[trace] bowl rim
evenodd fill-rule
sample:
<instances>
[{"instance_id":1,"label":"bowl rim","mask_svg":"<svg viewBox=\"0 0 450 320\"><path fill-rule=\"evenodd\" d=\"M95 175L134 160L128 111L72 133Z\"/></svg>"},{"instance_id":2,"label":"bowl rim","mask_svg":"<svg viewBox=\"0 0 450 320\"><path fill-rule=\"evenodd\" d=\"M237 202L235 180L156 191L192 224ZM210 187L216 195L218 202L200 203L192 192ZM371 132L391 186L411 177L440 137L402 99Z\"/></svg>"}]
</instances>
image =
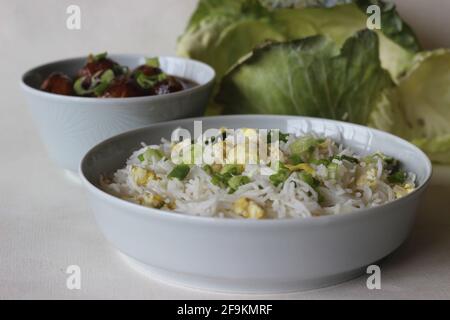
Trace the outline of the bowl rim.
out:
<instances>
[{"instance_id":1,"label":"bowl rim","mask_svg":"<svg viewBox=\"0 0 450 320\"><path fill-rule=\"evenodd\" d=\"M379 213L387 210L391 207L401 203L409 202L412 197L420 195L427 187L431 179L433 168L430 160L426 154L415 145L399 137L387 132L357 124L335 120L312 117L281 115L258 115L244 114L242 115L229 115L185 118L157 123L122 133L109 138L99 143L90 149L83 157L79 166L79 175L85 188L97 197L103 198L102 200L139 214L149 217L164 220L211 225L235 226L248 227L268 227L276 225L285 226L291 226L299 224L306 225L327 225L333 223L339 223L356 219L363 219L368 216ZM144 131L151 127L163 127L172 124L184 121L188 121L225 118L230 119L243 117L247 118L278 119L289 119L296 118L305 120L322 121L330 123L357 127L371 130L408 145L425 161L423 164L426 170L426 175L423 181L414 191L403 197L381 205L376 207L366 208L352 211L344 214L340 214L281 219L233 219L214 217L208 217L192 215L146 207L138 204L121 199L108 193L89 181L85 175L83 168L88 157L98 149L111 142L125 136L134 134L140 131Z\"/></svg>"},{"instance_id":2,"label":"bowl rim","mask_svg":"<svg viewBox=\"0 0 450 320\"><path fill-rule=\"evenodd\" d=\"M55 64L62 63L73 63L79 60L86 60L85 56L80 56L51 61L39 65L29 69L23 73L20 79L20 86L24 91L41 97L46 99L63 100L69 102L79 103L77 107L83 106L85 103L90 104L107 104L136 103L149 102L162 100L180 96L193 94L209 86L215 81L216 73L214 69L209 65L203 62L193 59L167 55L157 55L158 58L172 59L181 61L187 64L196 64L208 71L211 76L203 83L199 83L195 86L181 91L160 95L134 97L114 98L99 98L76 96L70 96L57 94L43 91L33 87L26 83L25 79L38 70L38 69ZM123 57L132 58L145 58L146 54L126 54L114 53L107 56L116 59Z\"/></svg>"}]
</instances>

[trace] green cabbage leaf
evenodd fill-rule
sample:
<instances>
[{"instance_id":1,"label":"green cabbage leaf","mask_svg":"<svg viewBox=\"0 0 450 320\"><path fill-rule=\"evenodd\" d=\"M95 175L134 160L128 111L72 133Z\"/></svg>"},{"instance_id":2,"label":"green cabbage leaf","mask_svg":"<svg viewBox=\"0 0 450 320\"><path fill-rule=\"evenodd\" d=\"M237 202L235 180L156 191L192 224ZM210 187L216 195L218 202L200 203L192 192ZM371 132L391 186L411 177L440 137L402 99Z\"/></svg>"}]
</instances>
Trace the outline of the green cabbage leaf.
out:
<instances>
[{"instance_id":1,"label":"green cabbage leaf","mask_svg":"<svg viewBox=\"0 0 450 320\"><path fill-rule=\"evenodd\" d=\"M379 5L381 12L381 29L377 32L380 39L380 56L383 67L389 71L395 80L405 72L419 47L417 40L411 29L402 21L393 5L377 0L332 1L321 0L311 1L301 0L297 1L257 0L200 0L197 8L192 16L184 33L178 40L177 51L179 55L197 59L209 64L215 69L219 79L237 62L239 58L251 51L255 47L266 41L288 41L315 35L322 35L330 37L339 45L343 44L345 40L357 31L366 28L368 16L367 11L368 6L375 4Z\"/></svg>"},{"instance_id":2,"label":"green cabbage leaf","mask_svg":"<svg viewBox=\"0 0 450 320\"><path fill-rule=\"evenodd\" d=\"M413 66L399 84L395 91L396 96L392 99L389 107L392 120L391 124L384 127L380 121L374 126L391 132L413 142L426 152L434 162L445 163L450 163L450 49L440 49L433 51L423 52L417 55Z\"/></svg>"},{"instance_id":3,"label":"green cabbage leaf","mask_svg":"<svg viewBox=\"0 0 450 320\"><path fill-rule=\"evenodd\" d=\"M373 31L364 30L351 37L343 44L342 48L329 38L322 36L315 36L283 43L270 43L256 49L241 61L223 78L217 98L217 102L225 107L225 113L292 114L328 118L349 121L366 125L372 112L378 103L382 103L384 95L393 88L394 84L389 75L382 67L378 55L378 37Z\"/></svg>"}]
</instances>

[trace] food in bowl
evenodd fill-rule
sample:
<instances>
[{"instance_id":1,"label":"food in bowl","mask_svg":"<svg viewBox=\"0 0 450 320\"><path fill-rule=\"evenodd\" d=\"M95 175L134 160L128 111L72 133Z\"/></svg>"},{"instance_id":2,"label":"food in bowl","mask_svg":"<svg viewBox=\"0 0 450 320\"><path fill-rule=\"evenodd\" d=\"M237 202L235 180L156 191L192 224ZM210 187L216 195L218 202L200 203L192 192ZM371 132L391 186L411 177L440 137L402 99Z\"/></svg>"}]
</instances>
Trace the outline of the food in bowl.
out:
<instances>
[{"instance_id":1,"label":"food in bowl","mask_svg":"<svg viewBox=\"0 0 450 320\"><path fill-rule=\"evenodd\" d=\"M134 98L100 99L49 93L41 90L40 86L49 75L56 72L61 72L67 75L76 75L86 64L85 56L55 61L35 67L25 72L22 78L21 85L31 113L50 157L57 165L68 171L70 175L77 172L81 158L95 144L114 135L154 123L169 120L201 116L204 112L213 88L215 73L213 69L204 63L183 58L158 56L159 67L167 74L183 79L191 79L197 86L171 94L138 97ZM107 57L121 65L130 66L133 70L146 63L145 57L140 54L108 55Z\"/></svg>"},{"instance_id":2,"label":"food in bowl","mask_svg":"<svg viewBox=\"0 0 450 320\"><path fill-rule=\"evenodd\" d=\"M380 152L367 155L358 154L329 137L307 134L301 135L281 133L277 130L268 131L269 134L261 135L254 129L245 128L232 130L222 128L219 135L207 138L203 136L193 143L189 140L171 142L165 139L158 145L145 145L130 156L125 167L118 170L110 177L100 177L100 185L105 191L122 199L153 208L200 216L253 219L279 219L340 214L381 205L398 199L412 192L416 187L416 175L403 169L399 161ZM250 144L251 137L258 147L267 146L264 156L257 148L251 149ZM210 151L213 156L207 164L204 160L206 151ZM182 149L189 156L181 158L179 153ZM240 147L244 157L238 158ZM276 155L277 162L267 156ZM216 155L225 155L223 159Z\"/></svg>"},{"instance_id":3,"label":"food in bowl","mask_svg":"<svg viewBox=\"0 0 450 320\"><path fill-rule=\"evenodd\" d=\"M412 144L388 133L354 124L323 119L289 116L263 115L235 115L176 120L152 125L115 136L97 145L86 154L80 166L80 176L100 230L104 235L138 270L151 272L152 276L187 286L218 291L258 293L297 291L323 287L339 283L365 273L368 265L376 263L398 248L410 234L419 206L431 177L432 166L425 154ZM254 128L287 132L299 137L315 134L317 139L326 138L353 150L353 157L361 159L378 151L400 160L402 170L416 174L414 191L397 200L344 214L331 214L326 216L283 219L239 219L196 216L146 207L121 199L106 192L99 183L99 178L102 174L113 182L115 173L125 165L132 154L136 165L140 165L139 155L146 149L141 150L140 143L145 141L148 147L160 147L162 136L178 143L173 133L178 128L183 128L196 139L210 130L221 127L228 128ZM195 133L199 121L203 127Z\"/></svg>"},{"instance_id":4,"label":"food in bowl","mask_svg":"<svg viewBox=\"0 0 450 320\"><path fill-rule=\"evenodd\" d=\"M89 55L85 65L72 77L60 72L53 72L42 82L40 89L44 91L56 94L72 96L92 97L103 98L117 98L147 96L160 95L181 91L196 86L196 82L167 74L161 70L158 58L147 58L145 64L140 65L130 72L128 66L123 66L111 59L107 57L107 52L95 55Z\"/></svg>"}]
</instances>

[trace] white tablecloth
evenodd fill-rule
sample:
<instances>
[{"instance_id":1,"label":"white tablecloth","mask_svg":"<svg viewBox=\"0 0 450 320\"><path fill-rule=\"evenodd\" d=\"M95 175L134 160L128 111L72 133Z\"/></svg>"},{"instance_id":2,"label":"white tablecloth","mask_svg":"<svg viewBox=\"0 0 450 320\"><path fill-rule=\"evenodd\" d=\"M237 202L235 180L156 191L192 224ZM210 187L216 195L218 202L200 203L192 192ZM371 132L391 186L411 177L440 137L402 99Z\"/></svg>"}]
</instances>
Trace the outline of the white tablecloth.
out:
<instances>
[{"instance_id":1,"label":"white tablecloth","mask_svg":"<svg viewBox=\"0 0 450 320\"><path fill-rule=\"evenodd\" d=\"M82 9L83 19L82 30L73 32L65 29L65 7L72 3L40 1L38 8L30 2L14 1L2 2L0 14L0 198L0 298L168 298L269 298L282 299L307 298L450 298L450 168L439 169L427 194L411 236L407 243L381 264L382 278L382 290L367 290L365 276L336 286L308 292L258 296L218 294L178 287L157 281L132 270L102 236L87 205L82 187L66 179L48 159L29 115L18 87L18 79L24 70L39 63L68 56L83 55L88 52L99 52L107 48L112 52L150 52L155 55L173 53L176 36L181 33L189 13L193 10L195 0L141 1L132 2L114 1L102 2L84 1L78 1ZM66 286L66 267L77 264L81 269L81 290L69 290ZM400 2L409 16L416 17L416 11L407 11L406 0ZM437 9L432 25L440 13ZM441 0L429 1L444 4Z\"/></svg>"}]
</instances>

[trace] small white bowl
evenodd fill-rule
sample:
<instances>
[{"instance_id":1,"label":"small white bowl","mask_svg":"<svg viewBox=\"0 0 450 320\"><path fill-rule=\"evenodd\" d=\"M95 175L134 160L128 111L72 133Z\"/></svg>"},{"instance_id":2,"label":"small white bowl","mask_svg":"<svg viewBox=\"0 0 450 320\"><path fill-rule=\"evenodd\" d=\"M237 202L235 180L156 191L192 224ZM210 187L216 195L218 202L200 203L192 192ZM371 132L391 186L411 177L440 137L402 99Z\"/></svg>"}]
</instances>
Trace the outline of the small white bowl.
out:
<instances>
[{"instance_id":1,"label":"small white bowl","mask_svg":"<svg viewBox=\"0 0 450 320\"><path fill-rule=\"evenodd\" d=\"M417 189L405 197L381 206L339 215L281 220L242 220L198 217L169 212L145 207L122 200L103 191L97 185L101 174L110 174L122 167L132 152L139 148L141 142L152 144L159 143L161 137L169 138L174 129L181 127L193 132L193 118L156 124L116 136L105 141L90 150L81 162L80 173L99 227L109 241L132 261L139 269L149 271L157 277L189 286L220 291L245 292L279 292L311 289L335 284L362 274L366 266L375 263L397 249L407 237L412 227L420 199L431 176L432 168L428 157L415 146L393 135L358 125L322 119L270 115L266 116L229 116L200 118L203 122L203 129L224 127L233 128L245 127L274 129L297 134L312 132L330 137L343 143L359 153L366 154L381 151L400 160L406 169L417 174Z\"/></svg>"},{"instance_id":2,"label":"small white bowl","mask_svg":"<svg viewBox=\"0 0 450 320\"><path fill-rule=\"evenodd\" d=\"M91 147L103 140L116 134L157 122L203 115L212 89L215 75L214 70L206 64L196 61L182 58L170 57L159 57L162 70L168 74L192 80L199 85L179 92L156 96L121 98L93 98L58 95L38 90L42 82L51 72L62 72L68 75L74 75L85 63L86 57L63 60L50 63L34 68L23 75L21 85L27 99L30 110L51 158L58 166L76 173L82 157ZM125 55L109 55L110 58L125 66L132 68L145 63L145 57L141 55L123 54Z\"/></svg>"}]
</instances>

